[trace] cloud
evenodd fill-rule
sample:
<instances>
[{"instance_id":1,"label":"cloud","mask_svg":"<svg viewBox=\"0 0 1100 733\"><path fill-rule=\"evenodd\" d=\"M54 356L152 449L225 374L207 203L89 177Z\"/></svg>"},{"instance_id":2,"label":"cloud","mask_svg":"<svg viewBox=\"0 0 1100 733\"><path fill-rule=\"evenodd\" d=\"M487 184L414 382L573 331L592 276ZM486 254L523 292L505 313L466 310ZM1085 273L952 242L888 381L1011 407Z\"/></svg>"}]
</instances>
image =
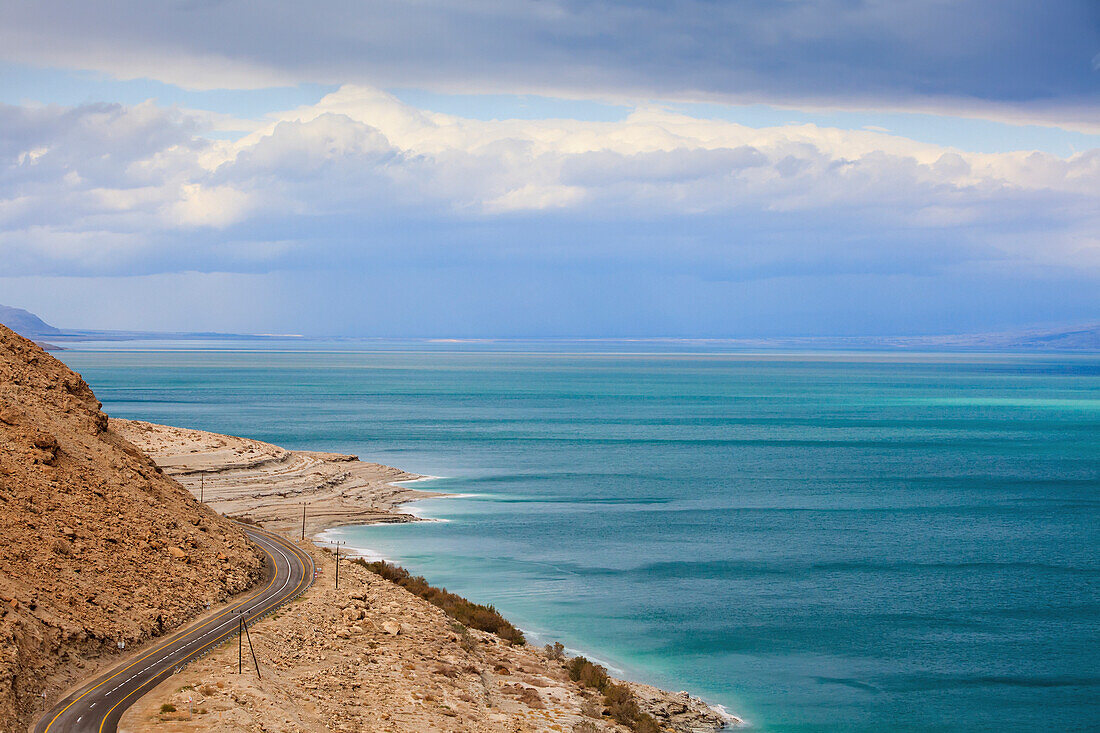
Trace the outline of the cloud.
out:
<instances>
[{"instance_id":1,"label":"cloud","mask_svg":"<svg viewBox=\"0 0 1100 733\"><path fill-rule=\"evenodd\" d=\"M563 0L427 0L423 2L330 0L306 4L284 0L266 4L119 1L73 3L41 0L33 3L8 3L0 33L0 51L7 60L35 65L100 70L124 79L150 77L193 88L255 88L310 82L420 88L458 92L540 93L555 96L629 100L655 99L940 112L1099 130L1094 58L1100 43L1100 7L1092 0L969 0L898 3L809 0L803 2L678 0L663 3Z\"/></svg>"},{"instance_id":2,"label":"cloud","mask_svg":"<svg viewBox=\"0 0 1100 733\"><path fill-rule=\"evenodd\" d=\"M151 274L189 271L253 273L334 268L368 271L381 263L411 268L458 267L605 268L741 282L783 277L871 273L929 277L961 272L1016 272L1028 278L1099 272L1100 149L1065 157L1033 152L978 154L921 143L875 131L795 125L758 129L643 106L618 123L542 120L482 121L424 112L373 88L346 86L311 106L279 113L241 140L229 141L199 138L207 119L171 107L141 106L0 107L0 276Z\"/></svg>"}]
</instances>

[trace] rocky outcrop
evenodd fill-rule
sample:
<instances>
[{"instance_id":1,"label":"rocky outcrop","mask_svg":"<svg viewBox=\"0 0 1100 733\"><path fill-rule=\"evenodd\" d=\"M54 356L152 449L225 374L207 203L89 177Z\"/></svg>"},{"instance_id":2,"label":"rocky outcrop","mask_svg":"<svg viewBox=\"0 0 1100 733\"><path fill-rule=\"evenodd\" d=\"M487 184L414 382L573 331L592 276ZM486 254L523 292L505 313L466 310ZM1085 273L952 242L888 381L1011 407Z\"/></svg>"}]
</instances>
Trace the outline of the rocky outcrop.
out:
<instances>
[{"instance_id":1,"label":"rocky outcrop","mask_svg":"<svg viewBox=\"0 0 1100 733\"><path fill-rule=\"evenodd\" d=\"M108 429L108 419L85 380L34 344L0 325L0 538L0 731L23 730L62 691L125 646L129 647L181 625L206 607L251 586L261 575L262 558L232 523L198 503L136 447Z\"/></svg>"},{"instance_id":2,"label":"rocky outcrop","mask_svg":"<svg viewBox=\"0 0 1100 733\"><path fill-rule=\"evenodd\" d=\"M420 477L388 466L360 461L356 456L324 452L289 450L261 441L139 421L112 419L110 428L142 449L168 474L221 513L262 524L265 528L297 536L301 529L303 503L308 505L306 533L311 535L334 526L388 522L415 521L416 516L398 511L399 504L431 495L396 483Z\"/></svg>"},{"instance_id":3,"label":"rocky outcrop","mask_svg":"<svg viewBox=\"0 0 1100 733\"><path fill-rule=\"evenodd\" d=\"M640 708L652 716L661 725L662 729L683 732L714 732L738 725L743 722L734 716L725 714L684 691L674 693L641 683L626 682L633 692Z\"/></svg>"}]
</instances>

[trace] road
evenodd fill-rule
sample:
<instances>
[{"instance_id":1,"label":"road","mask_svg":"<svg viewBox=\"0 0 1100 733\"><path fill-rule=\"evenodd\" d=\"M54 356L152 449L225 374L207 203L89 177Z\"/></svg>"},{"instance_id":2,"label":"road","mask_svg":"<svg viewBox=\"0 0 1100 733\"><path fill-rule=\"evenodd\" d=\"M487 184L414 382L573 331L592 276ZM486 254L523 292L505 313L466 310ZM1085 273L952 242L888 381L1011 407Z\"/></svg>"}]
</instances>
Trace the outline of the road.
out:
<instances>
[{"instance_id":1,"label":"road","mask_svg":"<svg viewBox=\"0 0 1100 733\"><path fill-rule=\"evenodd\" d=\"M139 698L173 673L176 668L237 633L239 612L248 620L258 618L299 594L313 583L314 565L311 557L293 544L276 535L249 527L242 527L246 533L267 555L267 582L264 587L207 619L177 633L115 668L102 674L59 702L35 726L34 733L114 733L123 712Z\"/></svg>"}]
</instances>

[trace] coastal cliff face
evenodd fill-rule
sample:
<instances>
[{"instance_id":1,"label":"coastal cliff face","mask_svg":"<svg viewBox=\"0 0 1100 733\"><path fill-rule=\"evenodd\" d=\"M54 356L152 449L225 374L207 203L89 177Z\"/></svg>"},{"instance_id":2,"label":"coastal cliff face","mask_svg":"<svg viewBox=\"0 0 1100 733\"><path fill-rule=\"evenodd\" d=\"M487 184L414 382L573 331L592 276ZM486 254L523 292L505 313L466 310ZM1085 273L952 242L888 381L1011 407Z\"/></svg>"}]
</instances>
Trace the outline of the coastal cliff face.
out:
<instances>
[{"instance_id":1,"label":"coastal cliff face","mask_svg":"<svg viewBox=\"0 0 1100 733\"><path fill-rule=\"evenodd\" d=\"M24 730L51 700L118 651L120 641L129 647L181 625L208 606L251 586L262 574L262 558L233 524L197 502L133 445L109 429L107 416L83 379L31 342L0 325L0 538L0 731Z\"/></svg>"}]
</instances>

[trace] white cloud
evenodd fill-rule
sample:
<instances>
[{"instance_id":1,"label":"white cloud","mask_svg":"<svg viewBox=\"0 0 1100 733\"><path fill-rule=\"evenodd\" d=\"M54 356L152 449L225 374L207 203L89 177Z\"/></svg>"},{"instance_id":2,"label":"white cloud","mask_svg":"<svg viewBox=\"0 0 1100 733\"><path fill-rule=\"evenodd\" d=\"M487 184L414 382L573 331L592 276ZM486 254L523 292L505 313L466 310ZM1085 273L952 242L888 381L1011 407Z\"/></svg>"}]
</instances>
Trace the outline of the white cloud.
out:
<instances>
[{"instance_id":1,"label":"white cloud","mask_svg":"<svg viewBox=\"0 0 1100 733\"><path fill-rule=\"evenodd\" d=\"M197 183L182 185L180 200L171 205L169 216L177 221L178 226L187 227L205 226L221 228L244 220L251 206L251 195L228 186L203 186Z\"/></svg>"},{"instance_id":2,"label":"white cloud","mask_svg":"<svg viewBox=\"0 0 1100 733\"><path fill-rule=\"evenodd\" d=\"M677 221L688 239L707 242L704 257L721 263L742 236L722 238L732 226L762 241L787 240L775 257L799 258L797 242L809 226L839 251L865 235L885 240L872 256L909 267L921 232L956 237L965 255L1017 262L1094 267L1100 184L1100 149L1064 158L1037 152L978 154L921 143L876 131L796 125L757 129L719 120L698 119L654 107L640 108L623 121L527 120L482 121L424 112L373 88L346 86L314 105L279 114L236 142L203 140L195 135L208 122L177 109L96 105L74 108L0 108L0 245L8 254L8 273L120 268L132 261L151 271L184 267L249 268L301 256L305 244L320 258L354 255L356 248L399 246L404 236L417 247L443 247L442 241L421 241L402 231L434 221L483 226L518 216L553 216L554 226L582 230L592 222Z\"/></svg>"}]
</instances>

